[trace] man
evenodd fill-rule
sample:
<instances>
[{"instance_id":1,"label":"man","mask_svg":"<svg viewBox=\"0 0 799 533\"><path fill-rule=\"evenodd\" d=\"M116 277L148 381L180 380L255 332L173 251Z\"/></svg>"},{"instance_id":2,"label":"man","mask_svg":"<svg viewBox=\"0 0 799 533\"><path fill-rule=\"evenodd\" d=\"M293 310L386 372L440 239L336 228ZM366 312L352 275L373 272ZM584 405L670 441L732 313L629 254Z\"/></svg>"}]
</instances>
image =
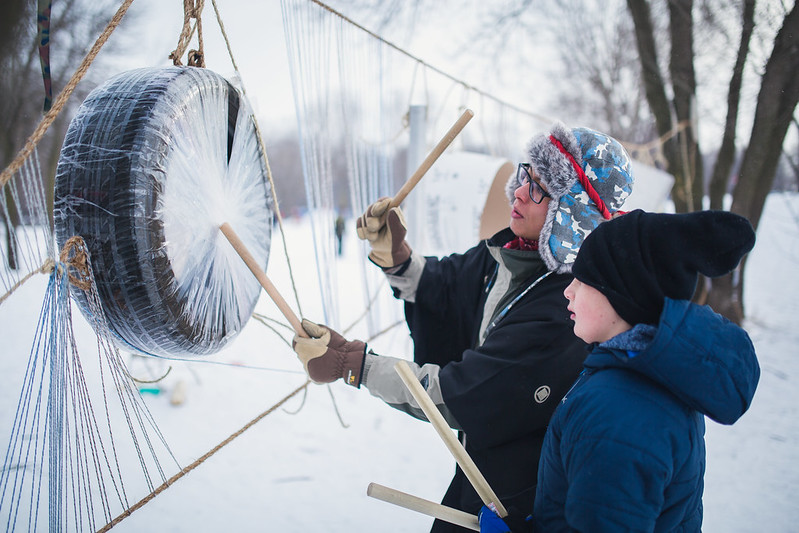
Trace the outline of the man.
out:
<instances>
[{"instance_id":1,"label":"man","mask_svg":"<svg viewBox=\"0 0 799 533\"><path fill-rule=\"evenodd\" d=\"M630 159L623 147L609 136L584 128L570 129L557 122L548 135L536 135L528 145L529 162L521 163L506 189L513 207L509 227L464 253L441 258L425 257L413 252L406 240L405 218L399 208L387 209L390 199L382 199L371 205L357 223L358 236L371 242L370 260L384 271L397 297L405 301L406 320L414 342L414 372L452 428L458 430L468 452L504 505L526 513L532 512L539 456L548 421L558 403L580 371L586 352L585 344L573 335L563 291L571 280L570 269L582 241L602 220L611 218L631 191ZM302 324L312 339L294 337L295 349L313 381L329 383L339 378L356 387L362 385L390 405L424 420L424 415L394 370L397 359L370 353L362 341L347 341L334 331L306 320ZM477 515L482 502L459 467L442 503ZM460 531L459 527L436 520L433 532Z\"/></svg>"}]
</instances>

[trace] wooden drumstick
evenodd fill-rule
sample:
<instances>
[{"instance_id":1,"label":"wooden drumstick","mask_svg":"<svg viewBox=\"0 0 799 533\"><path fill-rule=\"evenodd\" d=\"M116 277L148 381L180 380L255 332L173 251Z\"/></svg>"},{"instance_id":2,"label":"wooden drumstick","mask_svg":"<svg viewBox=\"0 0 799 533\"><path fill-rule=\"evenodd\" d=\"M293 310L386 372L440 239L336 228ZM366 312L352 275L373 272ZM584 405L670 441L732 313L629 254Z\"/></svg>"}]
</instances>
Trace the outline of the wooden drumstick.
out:
<instances>
[{"instance_id":1,"label":"wooden drumstick","mask_svg":"<svg viewBox=\"0 0 799 533\"><path fill-rule=\"evenodd\" d=\"M376 483L369 483L367 490L367 495L374 498L448 522L475 531L480 531L478 517L469 513L414 496Z\"/></svg>"},{"instance_id":2,"label":"wooden drumstick","mask_svg":"<svg viewBox=\"0 0 799 533\"><path fill-rule=\"evenodd\" d=\"M299 337L309 337L303 328L299 319L263 271L258 263L232 228L229 223L225 222L220 227L221 231L245 263L288 321Z\"/></svg>"},{"instance_id":3,"label":"wooden drumstick","mask_svg":"<svg viewBox=\"0 0 799 533\"><path fill-rule=\"evenodd\" d=\"M397 193L392 199L387 210L399 206L406 197L454 139L471 119L474 115L473 111L466 109L460 117L428 155L411 177L406 181Z\"/></svg>"},{"instance_id":4,"label":"wooden drumstick","mask_svg":"<svg viewBox=\"0 0 799 533\"><path fill-rule=\"evenodd\" d=\"M420 384L417 378L404 359L395 364L395 369L423 411L429 421L439 434L447 447L485 505L495 511L502 518L506 517L508 513L474 462L460 443L424 388Z\"/></svg>"}]
</instances>

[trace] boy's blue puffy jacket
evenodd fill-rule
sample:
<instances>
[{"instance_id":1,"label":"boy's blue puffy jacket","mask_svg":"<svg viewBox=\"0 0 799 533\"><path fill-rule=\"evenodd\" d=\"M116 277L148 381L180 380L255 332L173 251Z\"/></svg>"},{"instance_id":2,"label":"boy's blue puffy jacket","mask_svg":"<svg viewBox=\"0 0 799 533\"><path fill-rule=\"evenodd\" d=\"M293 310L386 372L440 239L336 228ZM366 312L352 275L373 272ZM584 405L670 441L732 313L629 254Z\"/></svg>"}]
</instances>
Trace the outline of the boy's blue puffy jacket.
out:
<instances>
[{"instance_id":1,"label":"boy's blue puffy jacket","mask_svg":"<svg viewBox=\"0 0 799 533\"><path fill-rule=\"evenodd\" d=\"M702 519L702 495L705 464L704 415L723 424L732 424L749 408L761 373L752 343L744 330L704 306L667 299L654 339L643 351L636 353L598 345L586 359L584 371L558 407L548 429L541 458L534 513L537 531L555 532L566 531L700 531Z\"/></svg>"}]
</instances>

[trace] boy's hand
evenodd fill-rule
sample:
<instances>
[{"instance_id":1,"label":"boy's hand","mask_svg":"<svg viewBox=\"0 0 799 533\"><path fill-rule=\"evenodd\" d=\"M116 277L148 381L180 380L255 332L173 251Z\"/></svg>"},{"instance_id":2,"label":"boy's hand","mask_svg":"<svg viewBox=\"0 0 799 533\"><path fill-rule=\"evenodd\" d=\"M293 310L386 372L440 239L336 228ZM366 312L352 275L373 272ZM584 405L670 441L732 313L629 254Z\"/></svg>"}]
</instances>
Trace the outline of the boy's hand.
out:
<instances>
[{"instance_id":1,"label":"boy's hand","mask_svg":"<svg viewBox=\"0 0 799 533\"><path fill-rule=\"evenodd\" d=\"M478 517L481 533L523 533L532 532L533 528L532 521L532 515L525 517L515 508L508 508L508 516L504 519L501 518L484 504L478 514Z\"/></svg>"}]
</instances>

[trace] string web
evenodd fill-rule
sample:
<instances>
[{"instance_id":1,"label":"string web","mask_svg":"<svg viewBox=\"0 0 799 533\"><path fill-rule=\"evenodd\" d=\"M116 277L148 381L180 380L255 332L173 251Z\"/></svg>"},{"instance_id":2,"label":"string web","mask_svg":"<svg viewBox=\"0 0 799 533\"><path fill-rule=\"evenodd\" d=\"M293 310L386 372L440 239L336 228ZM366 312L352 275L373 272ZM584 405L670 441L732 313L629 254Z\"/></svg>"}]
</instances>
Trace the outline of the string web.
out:
<instances>
[{"instance_id":1,"label":"string web","mask_svg":"<svg viewBox=\"0 0 799 533\"><path fill-rule=\"evenodd\" d=\"M427 126L422 133L428 151L467 107L473 109L477 118L455 141L451 150L474 149L483 153L515 160L519 157L522 135L549 121L509 105L431 66L353 22L319 2L304 0L281 0L283 23L299 133L303 175L317 265L319 291L323 295L323 322L335 328L350 325L340 315L337 277L332 224L336 207L335 172L345 172L349 191L348 215L355 218L380 197L393 196L414 170L407 165L408 129L408 111L411 104L422 105L426 108ZM385 288L385 278L377 268L365 261L360 264L364 308L365 336L371 337L402 318L402 309ZM426 208L417 198L425 196L423 180L403 206L406 218L415 225L409 231L424 231ZM362 257L368 254L368 244L360 240ZM355 231L353 219L348 230Z\"/></svg>"},{"instance_id":2,"label":"string web","mask_svg":"<svg viewBox=\"0 0 799 533\"><path fill-rule=\"evenodd\" d=\"M96 352L97 364L83 365L73 329L68 264L58 260L50 274L0 475L0 515L8 532L24 525L27 530L36 530L40 522L47 522L49 531L94 530L111 519L114 507L128 507L130 503L125 483L136 487L143 484L149 490L153 489L153 478L166 480L162 462L164 457L171 459L175 466L179 466L127 371L125 362L107 332L96 289L92 283L88 289L87 300L95 312ZM137 455L142 477L123 481L119 457ZM89 386L99 382L99 388ZM105 413L99 420L97 413Z\"/></svg>"},{"instance_id":3,"label":"string web","mask_svg":"<svg viewBox=\"0 0 799 533\"><path fill-rule=\"evenodd\" d=\"M402 119L404 104L395 75L394 61L398 57L387 52L385 45L315 4L309 2L286 0L281 3L300 141L304 180L314 242L325 323L339 329L350 324L351 316L345 322L338 309L339 298L332 224L335 218L337 196L342 192L334 189L334 169L346 173L348 192L347 216L351 219L361 213L377 198L395 194L395 167L400 141L407 137ZM386 291L384 277L374 265L361 264L363 304L370 311L364 315L367 336L374 336L385 321L384 313L393 321L399 318L395 302L376 303ZM358 242L364 257L368 251L364 243ZM355 232L354 219L346 229Z\"/></svg>"},{"instance_id":4,"label":"string web","mask_svg":"<svg viewBox=\"0 0 799 533\"><path fill-rule=\"evenodd\" d=\"M15 265L16 268L0 268L0 279L2 294L0 305L8 297L9 292L43 267L48 258L52 259L54 247L52 231L47 216L45 188L38 157L38 151L34 150L33 156L26 159L20 169L3 187L3 193L0 197L0 210L3 220L4 235L3 246L0 246L0 259L3 265Z\"/></svg>"}]
</instances>

